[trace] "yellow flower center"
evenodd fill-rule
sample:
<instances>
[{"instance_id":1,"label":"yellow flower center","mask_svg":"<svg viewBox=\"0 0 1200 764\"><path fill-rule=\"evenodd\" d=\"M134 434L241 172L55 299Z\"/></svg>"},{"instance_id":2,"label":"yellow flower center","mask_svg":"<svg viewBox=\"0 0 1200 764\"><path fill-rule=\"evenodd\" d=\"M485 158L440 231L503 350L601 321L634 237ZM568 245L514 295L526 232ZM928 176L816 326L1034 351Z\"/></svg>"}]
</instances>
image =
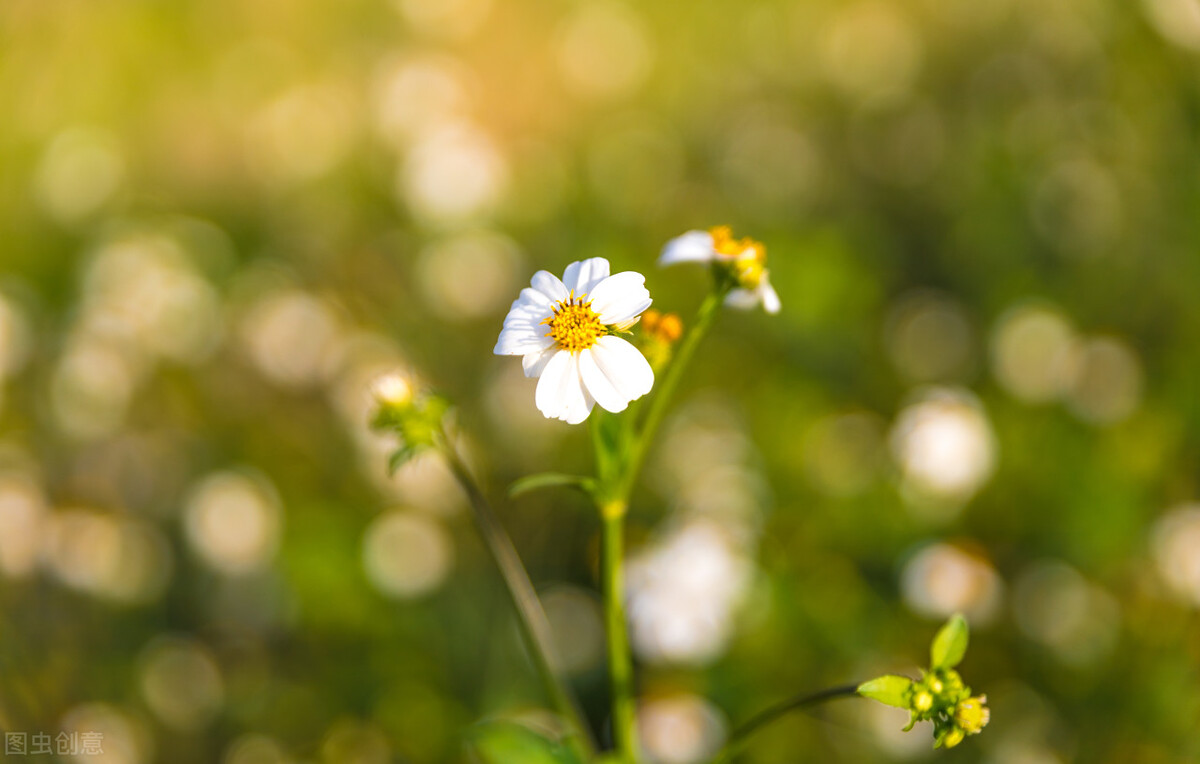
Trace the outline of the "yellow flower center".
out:
<instances>
[{"instance_id":1,"label":"yellow flower center","mask_svg":"<svg viewBox=\"0 0 1200 764\"><path fill-rule=\"evenodd\" d=\"M576 298L572 292L567 299L558 302L553 308L553 314L542 321L543 325L548 323L550 331L543 335L552 338L560 349L574 352L589 348L602 336L607 335L607 329L600 319L598 314L592 310L590 300L585 301L586 294Z\"/></svg>"},{"instance_id":2,"label":"yellow flower center","mask_svg":"<svg viewBox=\"0 0 1200 764\"><path fill-rule=\"evenodd\" d=\"M765 271L766 252L764 246L759 242L748 237L737 239L733 237L731 229L727 226L720 226L710 229L709 233L713 240L714 248L720 257L733 261L730 265L739 285L743 288L752 290L757 288Z\"/></svg>"}]
</instances>

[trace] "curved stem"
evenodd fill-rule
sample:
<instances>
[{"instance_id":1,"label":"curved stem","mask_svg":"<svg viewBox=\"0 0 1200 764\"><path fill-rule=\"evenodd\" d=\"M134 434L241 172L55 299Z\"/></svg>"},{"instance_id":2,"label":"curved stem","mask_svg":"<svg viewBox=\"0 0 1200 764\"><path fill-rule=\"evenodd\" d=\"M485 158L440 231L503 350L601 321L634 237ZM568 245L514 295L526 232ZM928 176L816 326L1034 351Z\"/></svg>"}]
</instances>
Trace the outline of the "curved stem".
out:
<instances>
[{"instance_id":1,"label":"curved stem","mask_svg":"<svg viewBox=\"0 0 1200 764\"><path fill-rule=\"evenodd\" d=\"M716 289L707 296L699 308L694 322L679 345L658 389L651 400L643 422L634 439L629 457L625 464L616 496L627 501L648 450L665 415L666 410L683 375L701 340L711 327L719 313L728 289Z\"/></svg>"},{"instance_id":2,"label":"curved stem","mask_svg":"<svg viewBox=\"0 0 1200 764\"><path fill-rule=\"evenodd\" d=\"M632 658L628 637L624 601L623 550L624 519L626 506L623 502L611 502L602 506L602 591L605 613L608 657L612 698L612 725L615 747L623 762L637 762L636 700L634 692Z\"/></svg>"},{"instance_id":3,"label":"curved stem","mask_svg":"<svg viewBox=\"0 0 1200 764\"><path fill-rule=\"evenodd\" d=\"M457 480L468 496L478 530L502 577L507 592L516 611L519 630L551 702L568 727L566 742L582 761L590 761L595 755L595 748L582 713L568 689L562 676L550 626L530 579L510 538L468 469L443 432L440 438L439 449Z\"/></svg>"},{"instance_id":4,"label":"curved stem","mask_svg":"<svg viewBox=\"0 0 1200 764\"><path fill-rule=\"evenodd\" d=\"M838 698L856 696L858 684L830 688L806 695L795 696L769 707L758 713L734 730L721 753L714 759L713 764L726 764L746 743L748 738L756 732L782 717L793 711L805 708Z\"/></svg>"}]
</instances>

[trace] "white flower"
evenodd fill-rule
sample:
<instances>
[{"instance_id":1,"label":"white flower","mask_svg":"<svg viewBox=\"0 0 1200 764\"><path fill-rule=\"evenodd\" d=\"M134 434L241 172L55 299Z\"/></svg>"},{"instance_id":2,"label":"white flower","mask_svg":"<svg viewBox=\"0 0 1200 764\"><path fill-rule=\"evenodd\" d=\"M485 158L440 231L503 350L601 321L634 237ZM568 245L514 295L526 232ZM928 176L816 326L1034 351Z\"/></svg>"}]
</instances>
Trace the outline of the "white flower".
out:
<instances>
[{"instance_id":1,"label":"white flower","mask_svg":"<svg viewBox=\"0 0 1200 764\"><path fill-rule=\"evenodd\" d=\"M728 226L720 226L707 231L693 230L671 240L663 248L658 264L664 266L687 262L714 263L724 267L738 286L730 291L725 304L740 309L750 309L760 304L768 313L775 314L782 308L778 295L770 283L769 274L765 266L765 249L761 243L748 238L734 239Z\"/></svg>"},{"instance_id":2,"label":"white flower","mask_svg":"<svg viewBox=\"0 0 1200 764\"><path fill-rule=\"evenodd\" d=\"M632 326L652 302L641 274L629 271L609 276L610 265L603 257L569 264L561 281L548 271L538 271L511 307L493 352L498 355L521 355L526 377L539 377L534 403L545 416L576 424L585 420L596 403L612 413L624 410L629 402L649 392L655 379L649 363L633 345L612 333Z\"/></svg>"}]
</instances>

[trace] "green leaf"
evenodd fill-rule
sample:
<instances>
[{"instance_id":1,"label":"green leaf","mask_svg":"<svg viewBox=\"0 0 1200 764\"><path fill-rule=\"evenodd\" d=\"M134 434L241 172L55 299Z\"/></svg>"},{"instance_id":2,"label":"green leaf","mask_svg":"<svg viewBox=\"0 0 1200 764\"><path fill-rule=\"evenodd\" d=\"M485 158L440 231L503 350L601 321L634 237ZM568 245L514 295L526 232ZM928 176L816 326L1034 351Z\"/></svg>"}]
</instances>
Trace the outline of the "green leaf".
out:
<instances>
[{"instance_id":1,"label":"green leaf","mask_svg":"<svg viewBox=\"0 0 1200 764\"><path fill-rule=\"evenodd\" d=\"M969 631L967 622L961 614L956 614L939 630L931 645L931 668L935 670L952 668L962 661L967 649L969 638Z\"/></svg>"},{"instance_id":2,"label":"green leaf","mask_svg":"<svg viewBox=\"0 0 1200 764\"><path fill-rule=\"evenodd\" d=\"M478 726L470 735L468 744L475 754L477 759L485 764L581 764L576 756L566 747L541 735L528 727L513 722L497 721Z\"/></svg>"},{"instance_id":3,"label":"green leaf","mask_svg":"<svg viewBox=\"0 0 1200 764\"><path fill-rule=\"evenodd\" d=\"M511 499L529 492L545 488L562 486L576 488L585 492L590 493L594 487L594 480L588 477L572 475L562 473L546 472L527 476L519 479L510 486L508 494Z\"/></svg>"},{"instance_id":4,"label":"green leaf","mask_svg":"<svg viewBox=\"0 0 1200 764\"><path fill-rule=\"evenodd\" d=\"M860 684L857 689L858 694L890 706L905 708L909 707L908 691L913 683L911 679L902 676L890 675L885 675Z\"/></svg>"},{"instance_id":5,"label":"green leaf","mask_svg":"<svg viewBox=\"0 0 1200 764\"><path fill-rule=\"evenodd\" d=\"M416 455L419 449L413 446L405 445L393 453L389 459L388 464L388 475L391 476L405 463Z\"/></svg>"}]
</instances>

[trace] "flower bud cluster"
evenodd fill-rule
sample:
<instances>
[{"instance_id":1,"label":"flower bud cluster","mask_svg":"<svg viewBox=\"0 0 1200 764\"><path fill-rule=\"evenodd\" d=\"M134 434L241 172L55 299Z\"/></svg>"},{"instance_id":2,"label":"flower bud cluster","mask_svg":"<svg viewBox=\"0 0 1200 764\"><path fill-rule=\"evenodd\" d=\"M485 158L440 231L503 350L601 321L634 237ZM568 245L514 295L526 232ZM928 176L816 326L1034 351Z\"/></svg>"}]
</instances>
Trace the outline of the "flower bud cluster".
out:
<instances>
[{"instance_id":1,"label":"flower bud cluster","mask_svg":"<svg viewBox=\"0 0 1200 764\"><path fill-rule=\"evenodd\" d=\"M921 679L912 683L906 694L907 707L911 714L908 730L918 721L931 721L934 725L935 747L951 748L959 744L967 735L978 734L989 721L990 712L986 705L986 696L971 696L971 689L964 684L958 672L949 668L942 668L924 672Z\"/></svg>"},{"instance_id":2,"label":"flower bud cluster","mask_svg":"<svg viewBox=\"0 0 1200 764\"><path fill-rule=\"evenodd\" d=\"M449 407L445 400L433 394L416 390L411 379L399 374L387 374L377 379L372 386L372 393L376 406L371 423L375 429L392 431L400 437L401 447L393 457L391 465L393 469L418 451L435 446L442 431L443 420Z\"/></svg>"}]
</instances>

